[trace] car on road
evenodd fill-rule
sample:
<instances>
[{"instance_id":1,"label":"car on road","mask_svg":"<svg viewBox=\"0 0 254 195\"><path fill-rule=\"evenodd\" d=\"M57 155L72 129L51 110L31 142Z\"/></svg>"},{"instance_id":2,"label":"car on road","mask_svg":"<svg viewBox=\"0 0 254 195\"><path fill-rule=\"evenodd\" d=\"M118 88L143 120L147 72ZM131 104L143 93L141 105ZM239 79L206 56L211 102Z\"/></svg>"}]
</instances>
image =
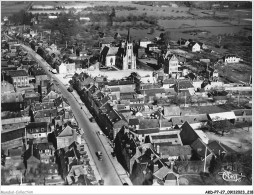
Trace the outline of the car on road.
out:
<instances>
[{"instance_id":1,"label":"car on road","mask_svg":"<svg viewBox=\"0 0 254 195\"><path fill-rule=\"evenodd\" d=\"M56 69L52 69L51 71L53 74L57 74L57 70Z\"/></svg>"},{"instance_id":2,"label":"car on road","mask_svg":"<svg viewBox=\"0 0 254 195\"><path fill-rule=\"evenodd\" d=\"M90 123L91 122L95 122L95 121L94 117L90 117L92 118L89 118Z\"/></svg>"},{"instance_id":3,"label":"car on road","mask_svg":"<svg viewBox=\"0 0 254 195\"><path fill-rule=\"evenodd\" d=\"M102 161L102 152L101 151L97 151L96 154L98 158L98 160Z\"/></svg>"},{"instance_id":4,"label":"car on road","mask_svg":"<svg viewBox=\"0 0 254 195\"><path fill-rule=\"evenodd\" d=\"M103 135L103 132L102 131L98 131L99 136L100 135Z\"/></svg>"}]
</instances>

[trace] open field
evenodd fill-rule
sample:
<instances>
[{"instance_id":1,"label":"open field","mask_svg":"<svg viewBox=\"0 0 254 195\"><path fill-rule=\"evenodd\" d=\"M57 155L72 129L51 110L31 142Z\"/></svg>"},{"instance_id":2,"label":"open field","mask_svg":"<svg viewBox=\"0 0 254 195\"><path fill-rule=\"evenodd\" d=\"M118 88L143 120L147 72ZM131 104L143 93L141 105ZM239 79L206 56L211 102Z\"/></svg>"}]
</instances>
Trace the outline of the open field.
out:
<instances>
[{"instance_id":1,"label":"open field","mask_svg":"<svg viewBox=\"0 0 254 195\"><path fill-rule=\"evenodd\" d=\"M22 9L26 9L28 6L30 2L22 1L22 2L6 1L2 1L1 4L1 15L2 17L6 16L10 16L14 13L16 13L22 10Z\"/></svg>"},{"instance_id":2,"label":"open field","mask_svg":"<svg viewBox=\"0 0 254 195\"><path fill-rule=\"evenodd\" d=\"M243 127L245 128L232 129L229 134L225 134L224 136L220 136L215 134L211 132L206 132L206 134L210 140L216 140L222 143L227 146L233 150L237 152L243 153L248 151L252 149L252 127L249 128L249 132L248 129L248 127Z\"/></svg>"}]
</instances>

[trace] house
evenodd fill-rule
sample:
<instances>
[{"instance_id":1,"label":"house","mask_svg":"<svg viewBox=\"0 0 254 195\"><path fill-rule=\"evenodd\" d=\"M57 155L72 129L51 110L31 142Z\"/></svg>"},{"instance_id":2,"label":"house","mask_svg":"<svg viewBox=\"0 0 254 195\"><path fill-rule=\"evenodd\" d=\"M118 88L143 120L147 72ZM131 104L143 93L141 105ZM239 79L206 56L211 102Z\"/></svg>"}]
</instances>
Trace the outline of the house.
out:
<instances>
[{"instance_id":1,"label":"house","mask_svg":"<svg viewBox=\"0 0 254 195\"><path fill-rule=\"evenodd\" d=\"M63 63L63 61L60 65L56 66L56 69L59 74L74 74L76 70L75 67L75 63Z\"/></svg>"},{"instance_id":2,"label":"house","mask_svg":"<svg viewBox=\"0 0 254 195\"><path fill-rule=\"evenodd\" d=\"M225 148L220 142L216 141L213 141L211 142L207 145L215 155L217 157L224 157L228 152Z\"/></svg>"},{"instance_id":3,"label":"house","mask_svg":"<svg viewBox=\"0 0 254 195\"><path fill-rule=\"evenodd\" d=\"M183 145L191 145L195 140L200 139L201 139L200 136L202 137L204 135L200 133L199 132L194 130L188 122L185 122L181 127L180 135Z\"/></svg>"},{"instance_id":4,"label":"house","mask_svg":"<svg viewBox=\"0 0 254 195\"><path fill-rule=\"evenodd\" d=\"M201 42L198 42L198 44L199 44L201 49L204 50L208 49L207 45Z\"/></svg>"},{"instance_id":5,"label":"house","mask_svg":"<svg viewBox=\"0 0 254 195\"><path fill-rule=\"evenodd\" d=\"M24 87L29 86L28 75L26 71L24 70L17 70L15 71L9 71L7 74L7 75L10 79L10 81L14 86L15 87Z\"/></svg>"},{"instance_id":6,"label":"house","mask_svg":"<svg viewBox=\"0 0 254 195\"><path fill-rule=\"evenodd\" d=\"M32 118L33 119L32 122L45 122L52 123L53 118L57 116L57 109L55 108L51 108L53 109L48 109L40 110L35 113Z\"/></svg>"},{"instance_id":7,"label":"house","mask_svg":"<svg viewBox=\"0 0 254 195\"><path fill-rule=\"evenodd\" d=\"M60 93L59 95L58 91L55 91L51 90L42 98L42 102L50 102L51 101L52 102L59 97L60 97Z\"/></svg>"},{"instance_id":8,"label":"house","mask_svg":"<svg viewBox=\"0 0 254 195\"><path fill-rule=\"evenodd\" d=\"M55 107L54 102L37 102L33 104L31 104L31 109L35 115L36 111L48 109L51 109Z\"/></svg>"},{"instance_id":9,"label":"house","mask_svg":"<svg viewBox=\"0 0 254 195\"><path fill-rule=\"evenodd\" d=\"M176 81L175 79L166 79L162 81L162 85L164 85L161 87L167 89L175 85Z\"/></svg>"},{"instance_id":10,"label":"house","mask_svg":"<svg viewBox=\"0 0 254 195\"><path fill-rule=\"evenodd\" d=\"M241 59L236 55L227 55L223 57L224 63L239 63Z\"/></svg>"},{"instance_id":11,"label":"house","mask_svg":"<svg viewBox=\"0 0 254 195\"><path fill-rule=\"evenodd\" d=\"M41 164L39 150L33 147L33 145L32 143L26 151L25 150L24 157L24 161L26 162L27 166L26 170L28 174L31 170L34 171L39 171L36 169L38 169L40 162Z\"/></svg>"},{"instance_id":12,"label":"house","mask_svg":"<svg viewBox=\"0 0 254 195\"><path fill-rule=\"evenodd\" d=\"M57 149L68 147L70 145L74 142L79 142L77 143L81 144L81 137L77 132L77 130L68 125L64 126L61 126L56 128L54 132L57 140Z\"/></svg>"},{"instance_id":13,"label":"house","mask_svg":"<svg viewBox=\"0 0 254 195\"><path fill-rule=\"evenodd\" d=\"M54 105L54 106L58 108L58 111L63 108L68 109L70 109L70 106L67 99L63 97L60 96L53 101Z\"/></svg>"},{"instance_id":14,"label":"house","mask_svg":"<svg viewBox=\"0 0 254 195\"><path fill-rule=\"evenodd\" d=\"M27 134L31 134L31 135L34 139L39 138L47 138L48 134L49 133L50 133L48 126L48 123L46 122L32 122L27 125L26 126Z\"/></svg>"},{"instance_id":15,"label":"house","mask_svg":"<svg viewBox=\"0 0 254 195\"><path fill-rule=\"evenodd\" d=\"M162 98L166 98L166 92L164 88L153 88L155 89L140 90L140 93L145 96L146 100L146 102L154 102L155 98L159 99Z\"/></svg>"},{"instance_id":16,"label":"house","mask_svg":"<svg viewBox=\"0 0 254 195\"><path fill-rule=\"evenodd\" d=\"M148 44L152 44L152 41L147 38L143 38L145 39L141 39L139 42L139 46L144 48L148 48L147 47Z\"/></svg>"},{"instance_id":17,"label":"house","mask_svg":"<svg viewBox=\"0 0 254 195\"><path fill-rule=\"evenodd\" d=\"M177 80L177 82L175 86L174 87L176 92L179 93L184 90L194 91L195 90L193 85L192 85L191 81L187 80Z\"/></svg>"},{"instance_id":18,"label":"house","mask_svg":"<svg viewBox=\"0 0 254 195\"><path fill-rule=\"evenodd\" d=\"M113 88L118 87L120 88L120 92L123 93L125 93L134 92L136 85L134 81L130 81L126 80L123 81L120 80L116 81L110 81L106 83L105 82L105 87L108 88Z\"/></svg>"},{"instance_id":19,"label":"house","mask_svg":"<svg viewBox=\"0 0 254 195\"><path fill-rule=\"evenodd\" d=\"M16 112L24 110L25 106L24 108L24 103L23 101L21 102L15 102L5 103L1 103L1 112L8 111L12 111Z\"/></svg>"},{"instance_id":20,"label":"house","mask_svg":"<svg viewBox=\"0 0 254 195\"><path fill-rule=\"evenodd\" d=\"M201 46L196 42L191 42L188 44L188 48L193 52L200 52L201 48Z\"/></svg>"},{"instance_id":21,"label":"house","mask_svg":"<svg viewBox=\"0 0 254 195\"><path fill-rule=\"evenodd\" d=\"M195 115L189 115L179 116L175 116L171 117L169 121L173 123L172 124L175 128L176 124L179 128L180 127L186 122L188 122L193 129L198 129L202 127L207 124L208 119L206 114L199 114Z\"/></svg>"},{"instance_id":22,"label":"house","mask_svg":"<svg viewBox=\"0 0 254 195\"><path fill-rule=\"evenodd\" d=\"M38 68L32 67L29 71L31 74L32 75L35 77L35 82L36 86L39 85L45 86L44 82L45 80L49 80L49 78L45 72L42 68Z\"/></svg>"},{"instance_id":23,"label":"house","mask_svg":"<svg viewBox=\"0 0 254 195\"><path fill-rule=\"evenodd\" d=\"M147 56L145 50L145 48L138 48L138 58L141 59L146 57Z\"/></svg>"},{"instance_id":24,"label":"house","mask_svg":"<svg viewBox=\"0 0 254 195\"><path fill-rule=\"evenodd\" d=\"M175 54L171 54L169 50L165 56L164 67L164 71L165 73L170 75L175 78L180 76L179 73L180 71L179 70L180 64L179 66L179 61Z\"/></svg>"},{"instance_id":25,"label":"house","mask_svg":"<svg viewBox=\"0 0 254 195\"><path fill-rule=\"evenodd\" d=\"M241 109L237 110L232 110L234 113L236 117L236 123L241 122L251 122L252 120L252 110L250 109Z\"/></svg>"},{"instance_id":26,"label":"house","mask_svg":"<svg viewBox=\"0 0 254 195\"><path fill-rule=\"evenodd\" d=\"M234 112L232 111L230 112L224 112L218 113L208 114L208 118L209 122L214 123L212 122L221 121L227 120L233 124L235 123L236 117Z\"/></svg>"},{"instance_id":27,"label":"house","mask_svg":"<svg viewBox=\"0 0 254 195\"><path fill-rule=\"evenodd\" d=\"M156 179L160 180L160 183L164 183L162 184L172 186L176 185L179 185L179 180L178 182L179 175L175 173L174 172L172 169L173 168L169 168L165 166L162 167L153 174L153 175Z\"/></svg>"},{"instance_id":28,"label":"house","mask_svg":"<svg viewBox=\"0 0 254 195\"><path fill-rule=\"evenodd\" d=\"M159 120L157 119L141 119L137 120L139 121L138 125L132 125L130 129L132 131L138 135L140 139L144 139L145 135L151 134L154 133L158 133L159 131Z\"/></svg>"},{"instance_id":29,"label":"house","mask_svg":"<svg viewBox=\"0 0 254 195\"><path fill-rule=\"evenodd\" d=\"M190 43L189 40L188 40L181 38L180 41L179 39L177 43L181 46L185 46L186 48L189 44Z\"/></svg>"},{"instance_id":30,"label":"house","mask_svg":"<svg viewBox=\"0 0 254 195\"><path fill-rule=\"evenodd\" d=\"M182 145L171 145L155 144L155 145L160 149L156 152L160 154L160 158L164 158L169 160L170 161L174 161L179 159L184 160L189 160L191 158L192 154L192 150L190 146L188 145L180 146Z\"/></svg>"},{"instance_id":31,"label":"house","mask_svg":"<svg viewBox=\"0 0 254 195\"><path fill-rule=\"evenodd\" d=\"M152 44L147 44L147 49L149 52L158 50L159 48L157 44L151 43Z\"/></svg>"},{"instance_id":32,"label":"house","mask_svg":"<svg viewBox=\"0 0 254 195\"><path fill-rule=\"evenodd\" d=\"M40 98L40 94L36 92L25 92L25 94L23 95L25 106L26 107L31 105L36 102L39 102Z\"/></svg>"},{"instance_id":33,"label":"house","mask_svg":"<svg viewBox=\"0 0 254 195\"><path fill-rule=\"evenodd\" d=\"M101 54L101 59L103 64L107 67L115 66L116 64L116 60L119 48L120 47L111 47L113 46L109 47L105 46L102 51Z\"/></svg>"}]
</instances>

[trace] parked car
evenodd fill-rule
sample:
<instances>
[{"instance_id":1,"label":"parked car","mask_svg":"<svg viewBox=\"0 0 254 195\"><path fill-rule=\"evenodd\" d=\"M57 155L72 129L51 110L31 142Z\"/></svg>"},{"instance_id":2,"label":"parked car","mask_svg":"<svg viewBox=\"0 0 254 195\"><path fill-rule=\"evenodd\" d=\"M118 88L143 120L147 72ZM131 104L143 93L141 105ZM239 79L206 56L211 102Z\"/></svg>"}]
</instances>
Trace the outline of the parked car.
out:
<instances>
[{"instance_id":1,"label":"parked car","mask_svg":"<svg viewBox=\"0 0 254 195\"><path fill-rule=\"evenodd\" d=\"M99 136L100 135L103 135L103 132L102 131L98 131Z\"/></svg>"},{"instance_id":2,"label":"parked car","mask_svg":"<svg viewBox=\"0 0 254 195\"><path fill-rule=\"evenodd\" d=\"M98 158L98 160L102 161L102 152L101 151L97 151L96 154Z\"/></svg>"},{"instance_id":3,"label":"parked car","mask_svg":"<svg viewBox=\"0 0 254 195\"><path fill-rule=\"evenodd\" d=\"M92 118L89 118L90 123L91 122L95 122L95 121L94 117L90 117Z\"/></svg>"}]
</instances>

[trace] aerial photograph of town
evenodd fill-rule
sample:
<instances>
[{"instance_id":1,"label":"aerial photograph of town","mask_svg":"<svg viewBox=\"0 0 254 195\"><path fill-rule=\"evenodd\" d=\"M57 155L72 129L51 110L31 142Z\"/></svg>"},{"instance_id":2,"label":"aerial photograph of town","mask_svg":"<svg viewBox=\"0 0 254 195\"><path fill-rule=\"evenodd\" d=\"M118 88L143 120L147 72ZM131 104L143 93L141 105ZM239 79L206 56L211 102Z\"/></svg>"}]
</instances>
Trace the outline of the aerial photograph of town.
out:
<instances>
[{"instance_id":1,"label":"aerial photograph of town","mask_svg":"<svg viewBox=\"0 0 254 195\"><path fill-rule=\"evenodd\" d=\"M181 188L181 186L239 186L239 191L221 190L202 191L206 194L253 194L252 184L252 1L1 1L1 187L27 186L77 186L139 186L150 185L156 188L166 186Z\"/></svg>"}]
</instances>

